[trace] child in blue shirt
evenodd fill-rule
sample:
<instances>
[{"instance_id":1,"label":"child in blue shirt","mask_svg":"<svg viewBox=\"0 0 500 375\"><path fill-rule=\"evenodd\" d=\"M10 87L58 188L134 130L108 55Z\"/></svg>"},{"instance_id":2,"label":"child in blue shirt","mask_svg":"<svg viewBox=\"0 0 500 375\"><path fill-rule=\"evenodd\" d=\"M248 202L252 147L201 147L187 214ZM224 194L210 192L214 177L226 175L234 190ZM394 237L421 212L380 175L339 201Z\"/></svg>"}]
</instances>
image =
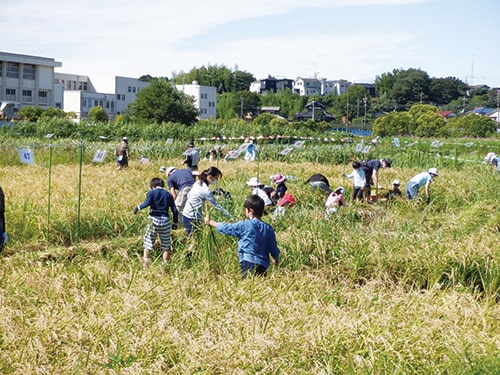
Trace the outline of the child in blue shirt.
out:
<instances>
[{"instance_id":1,"label":"child in blue shirt","mask_svg":"<svg viewBox=\"0 0 500 375\"><path fill-rule=\"evenodd\" d=\"M173 218L172 228L176 230L178 223L178 210L175 204L173 196L164 188L164 181L160 178L153 178L150 182L150 189L146 195L145 201L134 208L134 214L137 214L138 211L149 206L149 216L150 222L147 227L143 242L144 252L144 268L149 269L151 262L151 254L157 236L159 236L161 248L163 251L162 258L165 263L170 262L171 240L171 226L168 211L171 210Z\"/></svg>"},{"instance_id":2,"label":"child in blue shirt","mask_svg":"<svg viewBox=\"0 0 500 375\"><path fill-rule=\"evenodd\" d=\"M277 245L275 233L272 226L262 221L261 218L264 212L264 200L255 194L248 197L244 203L245 213L247 219L236 223L229 223L217 222L205 217L205 224L215 227L218 233L234 236L238 238L238 254L242 276L243 279L249 275L260 275L264 276L270 264L270 257L273 257L273 262L277 267L280 251Z\"/></svg>"}]
</instances>

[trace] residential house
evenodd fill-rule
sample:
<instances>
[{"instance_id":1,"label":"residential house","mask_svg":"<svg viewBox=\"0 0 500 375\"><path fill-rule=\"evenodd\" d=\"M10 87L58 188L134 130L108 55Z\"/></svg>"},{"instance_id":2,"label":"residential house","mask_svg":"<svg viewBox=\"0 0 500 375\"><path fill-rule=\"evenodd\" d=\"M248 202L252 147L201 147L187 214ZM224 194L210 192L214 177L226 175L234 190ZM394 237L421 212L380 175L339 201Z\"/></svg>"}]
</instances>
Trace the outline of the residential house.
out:
<instances>
[{"instance_id":1,"label":"residential house","mask_svg":"<svg viewBox=\"0 0 500 375\"><path fill-rule=\"evenodd\" d=\"M327 122L335 121L336 117L326 111L326 107L321 102L313 101L309 103L305 106L306 111L297 113L294 117L298 120L328 121Z\"/></svg>"},{"instance_id":2,"label":"residential house","mask_svg":"<svg viewBox=\"0 0 500 375\"><path fill-rule=\"evenodd\" d=\"M269 76L267 78L260 80L255 81L251 83L250 88L250 92L258 93L259 94L276 93L287 88L291 90L293 89L293 80L285 78L281 79Z\"/></svg>"},{"instance_id":3,"label":"residential house","mask_svg":"<svg viewBox=\"0 0 500 375\"><path fill-rule=\"evenodd\" d=\"M298 77L294 82L293 88L293 92L297 93L302 96L322 95L322 84L320 80L316 78L306 78Z\"/></svg>"}]
</instances>

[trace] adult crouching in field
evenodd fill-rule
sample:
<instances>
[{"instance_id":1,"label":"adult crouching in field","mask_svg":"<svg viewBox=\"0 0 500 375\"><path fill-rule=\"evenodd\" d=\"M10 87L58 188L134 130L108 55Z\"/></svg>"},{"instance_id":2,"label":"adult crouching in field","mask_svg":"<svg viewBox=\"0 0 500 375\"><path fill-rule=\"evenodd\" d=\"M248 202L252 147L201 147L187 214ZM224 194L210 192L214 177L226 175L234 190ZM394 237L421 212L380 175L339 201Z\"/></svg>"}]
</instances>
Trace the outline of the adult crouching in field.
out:
<instances>
[{"instance_id":1,"label":"adult crouching in field","mask_svg":"<svg viewBox=\"0 0 500 375\"><path fill-rule=\"evenodd\" d=\"M321 174L312 174L305 182L305 184L309 184L312 188L318 188L322 190L327 193L330 193L331 191L329 180L323 175Z\"/></svg>"},{"instance_id":2,"label":"adult crouching in field","mask_svg":"<svg viewBox=\"0 0 500 375\"><path fill-rule=\"evenodd\" d=\"M128 168L129 150L128 138L123 136L121 143L116 146L114 153L115 157L116 155L117 169Z\"/></svg>"},{"instance_id":3,"label":"adult crouching in field","mask_svg":"<svg viewBox=\"0 0 500 375\"><path fill-rule=\"evenodd\" d=\"M147 270L151 264L151 255L157 236L160 238L160 245L163 252L162 256L164 263L170 262L171 246L171 229L176 229L178 224L178 211L172 196L168 191L164 189L164 181L160 178L153 178L150 182L150 189L146 195L145 201L134 208L134 214L144 208L149 207L149 214L150 222L147 227L143 242L144 252L144 266ZM171 226L168 212L170 208L172 215L173 223Z\"/></svg>"},{"instance_id":4,"label":"adult crouching in field","mask_svg":"<svg viewBox=\"0 0 500 375\"><path fill-rule=\"evenodd\" d=\"M426 202L430 204L430 185L434 178L438 176L438 170L435 168L430 168L428 171L419 173L415 176L407 183L406 188L406 199L409 200L415 199L418 195L420 187L425 187Z\"/></svg>"},{"instance_id":5,"label":"adult crouching in field","mask_svg":"<svg viewBox=\"0 0 500 375\"><path fill-rule=\"evenodd\" d=\"M160 170L165 172L167 176L167 184L170 192L174 198L178 211L182 214L186 203L188 194L191 190L195 182L195 178L191 169L187 168L178 170L174 167L169 167L164 170L165 167L161 167Z\"/></svg>"},{"instance_id":6,"label":"adult crouching in field","mask_svg":"<svg viewBox=\"0 0 500 375\"><path fill-rule=\"evenodd\" d=\"M366 182L363 193L368 203L371 201L371 186L375 186L377 190L379 189L383 189L383 186L379 183L378 174L379 169L383 168L391 168L392 162L391 158L386 158L382 159L372 159L362 163L361 167L365 174Z\"/></svg>"},{"instance_id":7,"label":"adult crouching in field","mask_svg":"<svg viewBox=\"0 0 500 375\"><path fill-rule=\"evenodd\" d=\"M264 212L264 201L257 195L253 194L247 198L244 204L246 220L235 223L230 223L216 222L208 218L205 219L205 224L215 227L218 233L229 235L238 238L238 256L243 280L249 275L258 275L265 276L270 263L271 256L275 265L277 267L280 251L277 245L276 236L272 226L262 221L262 216Z\"/></svg>"}]
</instances>

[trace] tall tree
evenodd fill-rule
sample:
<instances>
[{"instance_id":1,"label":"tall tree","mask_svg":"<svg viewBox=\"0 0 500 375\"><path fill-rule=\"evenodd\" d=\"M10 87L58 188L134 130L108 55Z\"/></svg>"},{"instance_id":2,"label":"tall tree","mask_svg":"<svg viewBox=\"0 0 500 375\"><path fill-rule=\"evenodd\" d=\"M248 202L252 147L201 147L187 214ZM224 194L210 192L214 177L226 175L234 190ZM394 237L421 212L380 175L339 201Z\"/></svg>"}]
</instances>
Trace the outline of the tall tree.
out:
<instances>
[{"instance_id":1,"label":"tall tree","mask_svg":"<svg viewBox=\"0 0 500 375\"><path fill-rule=\"evenodd\" d=\"M150 122L162 123L163 122L179 122L188 125L194 123L199 113L194 104L194 99L190 96L178 91L164 78L152 80L150 85L137 93L136 99L129 107L125 114L128 118Z\"/></svg>"}]
</instances>

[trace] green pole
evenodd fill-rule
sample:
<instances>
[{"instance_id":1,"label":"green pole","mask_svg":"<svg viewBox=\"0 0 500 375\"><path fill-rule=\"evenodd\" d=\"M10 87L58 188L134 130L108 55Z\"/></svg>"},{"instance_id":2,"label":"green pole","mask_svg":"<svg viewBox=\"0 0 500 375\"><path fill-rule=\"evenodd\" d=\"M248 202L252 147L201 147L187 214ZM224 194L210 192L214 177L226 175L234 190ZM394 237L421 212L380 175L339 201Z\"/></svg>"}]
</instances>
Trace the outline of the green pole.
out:
<instances>
[{"instance_id":1,"label":"green pole","mask_svg":"<svg viewBox=\"0 0 500 375\"><path fill-rule=\"evenodd\" d=\"M48 198L47 219L47 238L46 240L47 244L47 248L49 245L50 225L50 219L51 199L51 177L52 157L53 151L52 144L49 144L49 161L48 182Z\"/></svg>"},{"instance_id":2,"label":"green pole","mask_svg":"<svg viewBox=\"0 0 500 375\"><path fill-rule=\"evenodd\" d=\"M76 238L76 243L78 244L79 243L80 231L80 222L81 200L81 186L82 176L83 154L83 143L82 139L80 139L79 146L80 153L79 162L79 169L78 190L78 194L77 215Z\"/></svg>"}]
</instances>

